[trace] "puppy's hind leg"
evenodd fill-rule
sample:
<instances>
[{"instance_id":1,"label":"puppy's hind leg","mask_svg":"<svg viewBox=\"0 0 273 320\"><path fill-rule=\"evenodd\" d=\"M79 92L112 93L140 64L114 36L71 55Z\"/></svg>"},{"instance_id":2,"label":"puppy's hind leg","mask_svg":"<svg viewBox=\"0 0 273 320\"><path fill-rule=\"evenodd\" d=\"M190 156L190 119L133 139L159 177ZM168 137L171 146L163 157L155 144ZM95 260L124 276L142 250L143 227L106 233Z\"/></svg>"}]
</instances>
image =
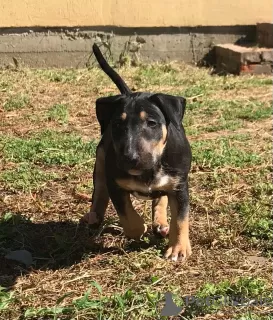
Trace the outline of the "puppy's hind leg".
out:
<instances>
[{"instance_id":1,"label":"puppy's hind leg","mask_svg":"<svg viewBox=\"0 0 273 320\"><path fill-rule=\"evenodd\" d=\"M89 212L83 216L82 221L86 222L90 225L98 225L102 223L104 219L104 215L108 205L109 201L109 196L106 182L105 169L105 154L102 142L97 146L96 155L96 159L93 176L93 184L94 188L92 196L92 204Z\"/></svg>"}]
</instances>

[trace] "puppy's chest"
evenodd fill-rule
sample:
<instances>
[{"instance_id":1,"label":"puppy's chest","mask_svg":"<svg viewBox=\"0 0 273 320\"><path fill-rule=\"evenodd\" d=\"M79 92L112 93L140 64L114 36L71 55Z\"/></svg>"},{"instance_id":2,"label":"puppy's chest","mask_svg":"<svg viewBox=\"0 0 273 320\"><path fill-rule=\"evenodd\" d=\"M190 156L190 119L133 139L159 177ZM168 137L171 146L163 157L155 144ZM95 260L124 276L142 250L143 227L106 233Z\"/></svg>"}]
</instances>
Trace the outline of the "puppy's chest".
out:
<instances>
[{"instance_id":1,"label":"puppy's chest","mask_svg":"<svg viewBox=\"0 0 273 320\"><path fill-rule=\"evenodd\" d=\"M167 174L162 170L155 174L153 178L145 180L138 177L133 177L118 179L116 179L117 184L123 189L130 191L133 195L141 199L149 199L156 198L168 192L176 189L179 183L179 177L174 177Z\"/></svg>"}]
</instances>

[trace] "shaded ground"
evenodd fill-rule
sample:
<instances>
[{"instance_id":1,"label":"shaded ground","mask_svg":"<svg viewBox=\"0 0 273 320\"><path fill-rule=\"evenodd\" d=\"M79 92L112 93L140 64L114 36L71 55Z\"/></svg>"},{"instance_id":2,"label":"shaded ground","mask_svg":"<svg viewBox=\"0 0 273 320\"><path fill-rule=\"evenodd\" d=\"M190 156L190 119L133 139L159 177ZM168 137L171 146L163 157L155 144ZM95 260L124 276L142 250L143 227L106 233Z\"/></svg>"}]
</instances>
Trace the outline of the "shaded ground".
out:
<instances>
[{"instance_id":1,"label":"shaded ground","mask_svg":"<svg viewBox=\"0 0 273 320\"><path fill-rule=\"evenodd\" d=\"M183 306L182 314L171 319L272 319L272 304L222 306L216 300L213 306L191 304L187 306L183 297L188 296L203 298L217 295L245 297L253 301L258 297L270 298L272 266L272 225L270 202L271 187L270 176L272 77L227 77L210 76L207 70L174 64L166 65L157 64L119 71L131 86L138 90L157 91L187 96L187 108L184 123L193 151L193 163L190 179L191 209L191 236L193 255L185 264L171 263L161 258L167 242L153 238L150 230L140 243L124 239L112 206L108 207L105 226L98 238L91 234L86 226L79 224L80 217L88 210L90 203L81 194L91 195L95 148L99 137L99 127L95 117L94 102L97 97L117 93L116 88L100 70L0 70L0 287L0 319L159 319L165 292L171 291L178 305ZM4 258L6 252L24 248L33 254L34 264L29 268ZM134 200L135 208L150 221L150 202Z\"/></svg>"}]
</instances>

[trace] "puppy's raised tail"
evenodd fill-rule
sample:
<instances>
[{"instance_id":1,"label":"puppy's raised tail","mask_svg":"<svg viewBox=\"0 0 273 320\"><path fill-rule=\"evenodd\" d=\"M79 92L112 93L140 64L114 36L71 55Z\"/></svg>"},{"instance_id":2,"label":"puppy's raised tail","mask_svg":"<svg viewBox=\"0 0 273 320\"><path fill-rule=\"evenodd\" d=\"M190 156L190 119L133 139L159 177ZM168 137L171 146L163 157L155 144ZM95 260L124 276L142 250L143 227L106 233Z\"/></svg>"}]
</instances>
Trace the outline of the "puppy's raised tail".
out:
<instances>
[{"instance_id":1,"label":"puppy's raised tail","mask_svg":"<svg viewBox=\"0 0 273 320\"><path fill-rule=\"evenodd\" d=\"M122 94L128 95L132 92L131 91L119 74L114 70L112 69L103 56L98 46L94 43L93 46L93 51L96 58L99 64L102 69L110 78L115 84Z\"/></svg>"}]
</instances>

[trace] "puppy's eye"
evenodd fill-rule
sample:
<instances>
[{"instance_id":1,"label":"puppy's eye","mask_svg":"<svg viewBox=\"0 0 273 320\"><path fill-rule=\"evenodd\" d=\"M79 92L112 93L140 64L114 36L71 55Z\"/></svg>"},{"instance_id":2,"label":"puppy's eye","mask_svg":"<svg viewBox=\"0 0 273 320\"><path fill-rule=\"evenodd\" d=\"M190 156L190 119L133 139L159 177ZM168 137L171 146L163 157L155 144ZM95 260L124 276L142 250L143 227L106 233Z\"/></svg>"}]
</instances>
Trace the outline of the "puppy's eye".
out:
<instances>
[{"instance_id":1,"label":"puppy's eye","mask_svg":"<svg viewBox=\"0 0 273 320\"><path fill-rule=\"evenodd\" d=\"M147 126L151 128L153 128L157 126L157 122L153 120L149 119L148 121L147 119Z\"/></svg>"}]
</instances>

